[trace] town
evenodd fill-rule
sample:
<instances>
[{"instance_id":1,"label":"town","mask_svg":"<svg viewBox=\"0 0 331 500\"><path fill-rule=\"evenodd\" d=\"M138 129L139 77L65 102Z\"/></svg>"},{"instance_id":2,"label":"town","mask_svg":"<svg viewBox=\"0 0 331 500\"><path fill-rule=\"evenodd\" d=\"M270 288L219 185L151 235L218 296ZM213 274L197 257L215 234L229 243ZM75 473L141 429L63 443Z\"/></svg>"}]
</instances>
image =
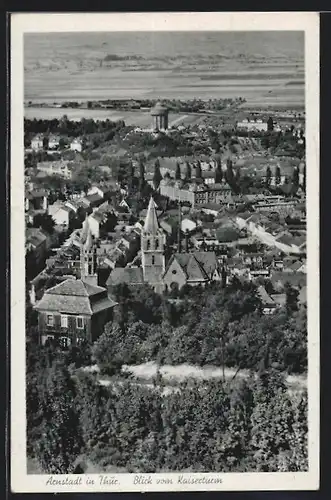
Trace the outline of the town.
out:
<instances>
[{"instance_id":1,"label":"town","mask_svg":"<svg viewBox=\"0 0 331 500\"><path fill-rule=\"evenodd\" d=\"M167 100L155 101L148 112L149 125L126 125L125 120L61 119L24 120L25 169L27 398L28 420L28 455L49 473L84 472L87 466L76 463L82 457L100 472L114 472L280 470L303 470L308 462L305 444L305 377L307 368L306 335L306 175L304 114L244 112L237 110L238 99L229 116L188 113L182 120L173 120ZM281 405L293 394L301 400L289 400L291 420L303 437L300 443L280 437L274 454L260 455L261 441L266 440L266 450L270 450L274 414L285 411ZM264 427L270 435L254 427L241 441L231 431L238 424L242 436L251 419L259 419L260 403L256 398L245 416L230 394L240 398L259 397L273 408ZM48 398L65 398L65 406L75 423L68 429L44 394L44 369L54 381ZM44 412L51 405L56 435L65 441L65 453L58 450ZM216 421L205 409L221 404L225 418ZM182 416L174 426L169 422L179 411ZM224 435L222 452L215 443ZM213 443L213 451L208 453L208 435ZM240 412L241 424L235 423L235 413ZM261 382L268 372L268 382Z\"/></svg>"},{"instance_id":2,"label":"town","mask_svg":"<svg viewBox=\"0 0 331 500\"><path fill-rule=\"evenodd\" d=\"M147 284L157 292L178 295L183 287L201 285L216 281L226 286L234 279L251 281L257 285L264 314L271 314L286 301L285 286L292 286L303 304L306 300L306 241L305 164L300 146L304 144L304 125L275 130L272 115L265 120L245 118L230 131L208 126L208 122L192 127L168 128L168 109L159 103L151 110L151 128L146 131L126 130L125 124L102 124L49 123L52 133L33 133L41 124L31 123L26 126L26 186L25 200L27 285L30 303L38 312L40 341L57 340L66 344L78 341L76 335L86 335L87 340L96 340L116 304L112 298L112 287L123 283L136 286ZM164 156L152 157L148 143L163 144L175 134L204 148L208 153L179 156ZM130 145L112 154L102 152L113 148L106 140L95 148L93 142L110 131L124 136L121 142ZM80 311L72 312L69 302L69 289L73 299L84 284L89 284L86 303ZM293 149L293 156L278 156L270 145L271 141ZM136 135L146 141L145 151L134 154L130 147ZM87 132L80 138L75 137L76 133L77 124ZM95 306L88 308L89 292L94 295ZM60 299L63 294L68 310L64 311ZM98 311L86 316L87 310ZM68 134L60 133L64 127Z\"/></svg>"}]
</instances>

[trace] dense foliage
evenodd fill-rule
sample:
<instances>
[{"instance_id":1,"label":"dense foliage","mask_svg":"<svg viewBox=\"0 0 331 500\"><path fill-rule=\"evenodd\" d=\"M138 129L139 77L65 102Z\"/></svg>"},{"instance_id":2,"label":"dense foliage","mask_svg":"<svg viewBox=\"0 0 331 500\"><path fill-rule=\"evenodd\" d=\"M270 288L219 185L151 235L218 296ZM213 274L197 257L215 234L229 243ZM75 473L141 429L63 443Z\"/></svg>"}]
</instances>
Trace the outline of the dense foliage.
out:
<instances>
[{"instance_id":1,"label":"dense foliage","mask_svg":"<svg viewBox=\"0 0 331 500\"><path fill-rule=\"evenodd\" d=\"M65 114L60 120L55 118L51 120L35 119L32 120L24 118L24 124L25 142L29 142L34 134L59 134L63 136L73 137L88 136L95 134L102 134L105 136L105 140L109 140L114 137L115 133L120 130L125 126L124 122L121 120L114 122L107 119L103 121L83 118L79 121L73 120L69 120Z\"/></svg>"},{"instance_id":2,"label":"dense foliage","mask_svg":"<svg viewBox=\"0 0 331 500\"><path fill-rule=\"evenodd\" d=\"M161 363L178 364L185 362L201 365L210 364L249 369L257 372L261 367L274 368L291 373L304 373L307 368L307 349L306 308L298 308L296 291L290 287L286 288L287 298L286 305L271 316L262 316L261 311L261 304L254 285L234 283L232 287L223 288L214 284L202 290L198 288L182 290L179 298L175 299L168 296L161 297L153 292L148 287L136 289L121 285L113 288L114 298L118 304L115 315L115 322L107 325L104 333L93 347L96 361L107 370L112 370L116 359L116 365L147 362L157 360Z\"/></svg>"}]
</instances>

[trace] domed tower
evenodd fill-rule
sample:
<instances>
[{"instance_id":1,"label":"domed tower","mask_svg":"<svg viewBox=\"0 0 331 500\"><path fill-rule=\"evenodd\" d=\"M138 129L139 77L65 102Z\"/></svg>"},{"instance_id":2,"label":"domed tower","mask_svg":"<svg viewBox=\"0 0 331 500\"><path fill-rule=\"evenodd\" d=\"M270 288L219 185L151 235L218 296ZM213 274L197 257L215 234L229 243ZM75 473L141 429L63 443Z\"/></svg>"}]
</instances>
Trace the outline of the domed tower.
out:
<instances>
[{"instance_id":1,"label":"domed tower","mask_svg":"<svg viewBox=\"0 0 331 500\"><path fill-rule=\"evenodd\" d=\"M143 230L141 234L141 241L142 263L144 281L150 284L160 283L162 274L165 272L165 258L164 254L166 239L164 231L160 228L158 223L155 202L151 196L149 203L147 213Z\"/></svg>"},{"instance_id":2,"label":"domed tower","mask_svg":"<svg viewBox=\"0 0 331 500\"><path fill-rule=\"evenodd\" d=\"M89 224L87 217L84 222L83 229L81 233L80 240L80 274L81 280L85 282L93 285L97 285L97 260L96 247L95 243Z\"/></svg>"},{"instance_id":3,"label":"domed tower","mask_svg":"<svg viewBox=\"0 0 331 500\"><path fill-rule=\"evenodd\" d=\"M158 101L154 108L153 107L151 111L152 119L152 126L153 130L157 131L161 130L167 130L168 126L168 112L169 112L168 108L164 106L159 102Z\"/></svg>"}]
</instances>

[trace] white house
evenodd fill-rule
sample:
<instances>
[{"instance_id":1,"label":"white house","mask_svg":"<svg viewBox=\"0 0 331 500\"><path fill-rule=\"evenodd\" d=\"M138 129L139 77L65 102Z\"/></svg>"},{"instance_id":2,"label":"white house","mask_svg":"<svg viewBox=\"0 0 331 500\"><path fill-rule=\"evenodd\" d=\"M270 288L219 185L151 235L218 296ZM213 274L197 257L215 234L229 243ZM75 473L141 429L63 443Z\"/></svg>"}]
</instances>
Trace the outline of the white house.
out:
<instances>
[{"instance_id":1,"label":"white house","mask_svg":"<svg viewBox=\"0 0 331 500\"><path fill-rule=\"evenodd\" d=\"M43 135L39 134L37 134L31 141L31 146L32 150L37 151L41 149L43 149Z\"/></svg>"},{"instance_id":2,"label":"white house","mask_svg":"<svg viewBox=\"0 0 331 500\"><path fill-rule=\"evenodd\" d=\"M80 152L82 152L83 148L83 141L81 139L77 138L73 140L70 145L70 149L73 151Z\"/></svg>"}]
</instances>

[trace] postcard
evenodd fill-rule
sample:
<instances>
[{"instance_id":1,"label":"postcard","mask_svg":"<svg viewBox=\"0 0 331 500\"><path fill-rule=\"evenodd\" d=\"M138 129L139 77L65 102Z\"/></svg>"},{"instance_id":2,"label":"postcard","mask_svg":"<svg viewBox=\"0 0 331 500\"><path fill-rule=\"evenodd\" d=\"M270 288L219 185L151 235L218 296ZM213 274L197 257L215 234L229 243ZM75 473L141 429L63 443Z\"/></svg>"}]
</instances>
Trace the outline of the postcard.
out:
<instances>
[{"instance_id":1,"label":"postcard","mask_svg":"<svg viewBox=\"0 0 331 500\"><path fill-rule=\"evenodd\" d=\"M313 12L235 13L32 13L11 15L11 188L11 434L10 438L11 488L13 492L101 492L295 490L317 490L319 483L319 15Z\"/></svg>"}]
</instances>

